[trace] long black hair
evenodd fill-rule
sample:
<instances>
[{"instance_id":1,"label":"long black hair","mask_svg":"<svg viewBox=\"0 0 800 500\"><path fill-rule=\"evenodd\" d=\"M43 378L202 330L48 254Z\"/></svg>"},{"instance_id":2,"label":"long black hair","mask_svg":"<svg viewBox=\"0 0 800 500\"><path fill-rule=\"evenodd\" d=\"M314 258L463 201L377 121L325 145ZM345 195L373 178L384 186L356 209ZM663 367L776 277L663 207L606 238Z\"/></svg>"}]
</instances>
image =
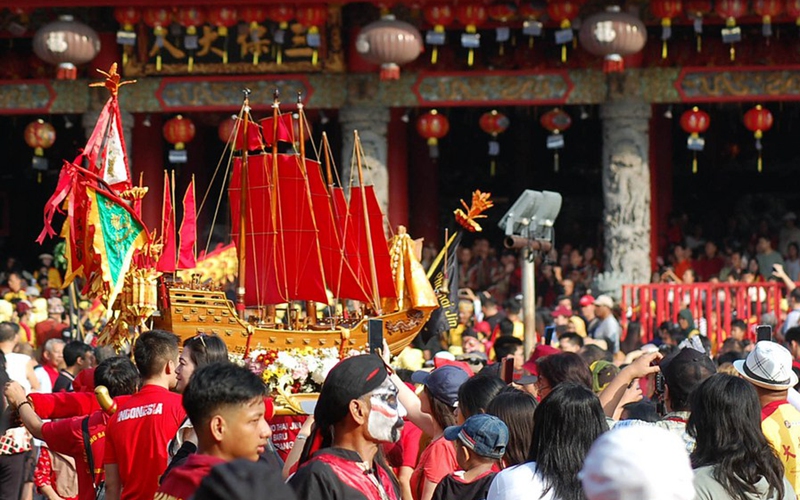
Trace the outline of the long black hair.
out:
<instances>
[{"instance_id":1,"label":"long black hair","mask_svg":"<svg viewBox=\"0 0 800 500\"><path fill-rule=\"evenodd\" d=\"M490 403L497 394L507 386L500 378L493 376L481 375L480 374L470 378L461 385L458 391L458 406L465 420L473 415L486 412Z\"/></svg>"},{"instance_id":2,"label":"long black hair","mask_svg":"<svg viewBox=\"0 0 800 500\"><path fill-rule=\"evenodd\" d=\"M486 413L496 416L506 423L508 430L508 441L503 459L504 466L509 467L526 462L530 451L534 427L534 416L537 405L536 399L530 394L511 387L506 387L494 397L486 409Z\"/></svg>"},{"instance_id":3,"label":"long black hair","mask_svg":"<svg viewBox=\"0 0 800 500\"><path fill-rule=\"evenodd\" d=\"M564 382L571 382L579 384L591 389L592 387L592 375L587 364L578 354L566 352L543 357L536 361L539 372L539 376L546 378L552 388Z\"/></svg>"},{"instance_id":4,"label":"long black hair","mask_svg":"<svg viewBox=\"0 0 800 500\"><path fill-rule=\"evenodd\" d=\"M689 398L691 412L687 425L687 432L696 439L696 447L691 456L692 467L715 466L713 476L733 499L744 500L748 494L757 495L755 485L763 477L770 484L770 498L784 498L784 466L775 451L765 438L761 426L761 409L757 393L750 383L740 378L725 374L715 374L699 384L692 392Z\"/></svg>"},{"instance_id":5,"label":"long black hair","mask_svg":"<svg viewBox=\"0 0 800 500\"><path fill-rule=\"evenodd\" d=\"M584 500L584 495L578 473L583 466L585 457L594 441L604 432L608 430L605 416L599 400L590 389L581 384L572 382L562 382L538 406L534 414L534 432L528 460L536 463L536 471L542 476L545 487L542 496L552 490L554 497L563 500Z\"/></svg>"}]
</instances>

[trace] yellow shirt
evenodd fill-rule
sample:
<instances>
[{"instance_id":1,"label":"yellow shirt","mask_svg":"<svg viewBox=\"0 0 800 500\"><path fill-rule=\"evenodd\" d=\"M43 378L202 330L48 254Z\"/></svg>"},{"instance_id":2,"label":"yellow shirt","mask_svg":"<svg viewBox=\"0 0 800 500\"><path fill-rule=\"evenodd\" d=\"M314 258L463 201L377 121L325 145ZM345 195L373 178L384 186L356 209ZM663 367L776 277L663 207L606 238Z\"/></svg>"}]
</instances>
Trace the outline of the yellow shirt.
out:
<instances>
[{"instance_id":1,"label":"yellow shirt","mask_svg":"<svg viewBox=\"0 0 800 500\"><path fill-rule=\"evenodd\" d=\"M777 401L762 408L762 431L777 453L785 468L785 476L795 491L800 491L800 473L797 462L797 455L800 451L800 412L786 401Z\"/></svg>"}]
</instances>

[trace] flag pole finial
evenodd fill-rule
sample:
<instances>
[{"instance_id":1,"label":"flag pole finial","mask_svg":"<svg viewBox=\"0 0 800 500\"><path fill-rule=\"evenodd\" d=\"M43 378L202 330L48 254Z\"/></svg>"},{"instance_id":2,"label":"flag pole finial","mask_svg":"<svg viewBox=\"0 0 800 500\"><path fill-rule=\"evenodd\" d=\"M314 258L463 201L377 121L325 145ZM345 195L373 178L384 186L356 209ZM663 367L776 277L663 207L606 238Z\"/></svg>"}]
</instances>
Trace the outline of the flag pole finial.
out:
<instances>
[{"instance_id":1,"label":"flag pole finial","mask_svg":"<svg viewBox=\"0 0 800 500\"><path fill-rule=\"evenodd\" d=\"M136 83L136 80L121 81L121 75L117 71L117 63L113 63L108 72L98 69L97 72L106 77L104 82L99 82L91 83L88 87L104 87L108 89L112 97L116 97L118 95L119 87L129 84Z\"/></svg>"}]
</instances>

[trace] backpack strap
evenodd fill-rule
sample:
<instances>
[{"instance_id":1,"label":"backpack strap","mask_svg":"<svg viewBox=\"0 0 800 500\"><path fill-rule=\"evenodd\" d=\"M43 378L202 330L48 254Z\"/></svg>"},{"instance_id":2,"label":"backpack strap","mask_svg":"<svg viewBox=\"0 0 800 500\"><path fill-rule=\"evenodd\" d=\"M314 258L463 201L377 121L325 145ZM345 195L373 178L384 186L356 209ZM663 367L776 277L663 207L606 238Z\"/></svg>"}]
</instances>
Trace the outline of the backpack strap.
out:
<instances>
[{"instance_id":1,"label":"backpack strap","mask_svg":"<svg viewBox=\"0 0 800 500\"><path fill-rule=\"evenodd\" d=\"M97 484L95 480L95 472L93 454L91 448L90 442L89 423L89 415L83 419L81 424L84 448L86 455L90 471L91 479L94 487L97 489Z\"/></svg>"}]
</instances>

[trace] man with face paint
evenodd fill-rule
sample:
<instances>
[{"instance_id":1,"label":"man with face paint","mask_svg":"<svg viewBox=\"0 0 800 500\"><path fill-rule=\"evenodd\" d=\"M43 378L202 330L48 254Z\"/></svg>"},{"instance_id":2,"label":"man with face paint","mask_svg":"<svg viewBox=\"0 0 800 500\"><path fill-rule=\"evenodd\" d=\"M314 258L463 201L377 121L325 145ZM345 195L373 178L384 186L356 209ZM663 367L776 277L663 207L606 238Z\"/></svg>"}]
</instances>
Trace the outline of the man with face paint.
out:
<instances>
[{"instance_id":1,"label":"man with face paint","mask_svg":"<svg viewBox=\"0 0 800 500\"><path fill-rule=\"evenodd\" d=\"M346 359L333 368L324 382L314 413L315 423L301 457L299 470L289 481L300 500L400 500L399 485L385 465L377 456L380 443L395 442L400 438L405 411L397 398L398 389L389 377L383 361L377 355L361 355Z\"/></svg>"}]
</instances>

